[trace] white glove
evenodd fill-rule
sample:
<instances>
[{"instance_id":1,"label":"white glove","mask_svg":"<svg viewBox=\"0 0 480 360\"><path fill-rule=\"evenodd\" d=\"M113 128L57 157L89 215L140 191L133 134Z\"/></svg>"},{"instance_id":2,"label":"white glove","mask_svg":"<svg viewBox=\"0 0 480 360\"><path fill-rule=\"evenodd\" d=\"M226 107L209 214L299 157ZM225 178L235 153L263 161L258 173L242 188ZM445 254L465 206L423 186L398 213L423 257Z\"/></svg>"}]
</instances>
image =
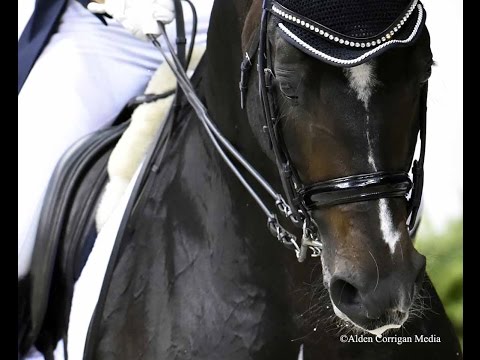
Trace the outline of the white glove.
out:
<instances>
[{"instance_id":1,"label":"white glove","mask_svg":"<svg viewBox=\"0 0 480 360\"><path fill-rule=\"evenodd\" d=\"M107 14L111 16L120 23L135 36L143 40L148 40L147 34L159 35L160 31L157 21L167 24L175 19L174 4L173 0L105 0L104 3L90 2L87 7L92 12L98 14Z\"/></svg>"}]
</instances>

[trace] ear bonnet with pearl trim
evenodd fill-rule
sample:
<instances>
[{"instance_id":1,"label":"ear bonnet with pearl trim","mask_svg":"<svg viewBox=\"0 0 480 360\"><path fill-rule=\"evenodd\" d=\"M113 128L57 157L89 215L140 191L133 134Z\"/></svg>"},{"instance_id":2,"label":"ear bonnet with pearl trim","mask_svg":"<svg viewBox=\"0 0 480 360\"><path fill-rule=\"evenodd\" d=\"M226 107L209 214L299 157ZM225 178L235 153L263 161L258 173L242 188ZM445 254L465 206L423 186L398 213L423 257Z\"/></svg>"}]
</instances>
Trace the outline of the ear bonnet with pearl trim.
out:
<instances>
[{"instance_id":1,"label":"ear bonnet with pearl trim","mask_svg":"<svg viewBox=\"0 0 480 360\"><path fill-rule=\"evenodd\" d=\"M273 0L268 2L270 13L276 17L278 27L283 38L297 48L309 55L336 66L347 67L359 65L380 54L387 49L400 46L408 46L416 40L424 27L426 14L420 0L321 0L317 1L309 0Z\"/></svg>"}]
</instances>

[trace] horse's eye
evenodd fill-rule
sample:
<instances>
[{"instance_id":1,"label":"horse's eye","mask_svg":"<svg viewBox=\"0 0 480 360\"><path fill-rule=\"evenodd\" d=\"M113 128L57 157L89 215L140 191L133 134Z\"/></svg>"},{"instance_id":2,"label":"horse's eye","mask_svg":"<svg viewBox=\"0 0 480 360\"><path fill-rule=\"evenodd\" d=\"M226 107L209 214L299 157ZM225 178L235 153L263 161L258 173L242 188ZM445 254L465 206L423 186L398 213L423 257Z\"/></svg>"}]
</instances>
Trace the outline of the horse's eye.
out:
<instances>
[{"instance_id":1,"label":"horse's eye","mask_svg":"<svg viewBox=\"0 0 480 360\"><path fill-rule=\"evenodd\" d=\"M298 100L297 89L293 87L290 83L283 81L279 81L279 85L280 91L284 97L285 97L290 100Z\"/></svg>"},{"instance_id":2,"label":"horse's eye","mask_svg":"<svg viewBox=\"0 0 480 360\"><path fill-rule=\"evenodd\" d=\"M283 96L289 100L296 102L299 97L298 91L300 82L298 74L290 69L285 69L281 67L276 69L276 78L279 90Z\"/></svg>"}]
</instances>

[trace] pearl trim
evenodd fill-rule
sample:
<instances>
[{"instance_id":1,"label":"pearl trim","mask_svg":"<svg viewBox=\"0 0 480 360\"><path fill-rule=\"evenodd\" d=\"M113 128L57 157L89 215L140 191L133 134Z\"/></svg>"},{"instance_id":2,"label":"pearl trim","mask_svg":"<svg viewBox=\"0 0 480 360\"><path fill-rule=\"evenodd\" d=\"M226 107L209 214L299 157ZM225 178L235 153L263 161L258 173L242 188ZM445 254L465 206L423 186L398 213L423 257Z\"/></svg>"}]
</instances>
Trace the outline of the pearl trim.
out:
<instances>
[{"instance_id":1,"label":"pearl trim","mask_svg":"<svg viewBox=\"0 0 480 360\"><path fill-rule=\"evenodd\" d=\"M287 28L281 23L278 24L281 30L289 37L301 46L310 52L322 58L331 62L346 65L353 65L357 63L374 54L380 50L391 44L399 43L404 44L410 42L414 37L417 33L423 20L423 11L422 7L419 3L417 7L419 13L417 21L414 28L412 32L408 38L404 40L391 40L381 43L377 39L377 44L381 44L373 49L354 59L348 60L336 58L320 51L314 48L295 35ZM350 43L350 46L356 47L356 43ZM347 45L347 41L345 41L345 45Z\"/></svg>"},{"instance_id":2,"label":"pearl trim","mask_svg":"<svg viewBox=\"0 0 480 360\"><path fill-rule=\"evenodd\" d=\"M368 48L377 44L384 43L392 38L402 27L411 15L417 5L422 6L418 2L418 0L415 0L410 7L407 12L399 23L395 25L393 29L383 36L368 42L358 42L352 43L351 40L343 39L341 37L330 34L324 29L317 26L312 25L304 20L301 19L294 15L295 13L285 8L288 12L285 11L274 4L271 9L276 14L285 19L310 31L314 32L323 36L330 41L339 43L346 46Z\"/></svg>"}]
</instances>

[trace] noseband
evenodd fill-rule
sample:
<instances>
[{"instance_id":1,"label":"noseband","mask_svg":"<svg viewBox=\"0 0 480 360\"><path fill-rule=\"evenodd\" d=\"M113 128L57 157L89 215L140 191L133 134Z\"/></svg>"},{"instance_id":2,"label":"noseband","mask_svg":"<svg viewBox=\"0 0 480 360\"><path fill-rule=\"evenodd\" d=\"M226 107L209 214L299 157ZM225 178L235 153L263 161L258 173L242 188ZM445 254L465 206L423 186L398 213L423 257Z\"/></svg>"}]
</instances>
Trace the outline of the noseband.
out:
<instances>
[{"instance_id":1,"label":"noseband","mask_svg":"<svg viewBox=\"0 0 480 360\"><path fill-rule=\"evenodd\" d=\"M260 97L263 107L266 132L274 154L285 197L275 191L271 185L256 171L219 131L207 114L207 110L196 95L183 66L179 61L161 23L162 34L165 38L172 61L168 57L154 36L149 36L156 47L161 51L170 67L176 76L183 93L197 114L213 144L223 159L267 216L269 231L288 248L295 250L299 262L304 261L310 248L313 258L321 254L322 244L317 227L310 214L311 210L335 205L387 198L408 198L407 209L409 216L409 231L413 229L420 205L423 186L423 168L425 154L427 83L422 88L420 103L420 122L419 129L421 145L419 158L412 163L413 182L407 172L391 173L382 171L338 178L306 185L301 182L297 172L291 161L288 150L283 143L278 113L273 92L274 71L269 54L267 25L270 16L278 16L272 10L272 1L264 0L260 31L254 34L248 50L241 65L241 75L240 88L242 109L245 105L249 77L253 65L251 60L257 53ZM271 211L234 164L226 152L233 156L273 198L281 214L296 226L302 228L303 234L300 245L294 235L282 227L275 213Z\"/></svg>"}]
</instances>

